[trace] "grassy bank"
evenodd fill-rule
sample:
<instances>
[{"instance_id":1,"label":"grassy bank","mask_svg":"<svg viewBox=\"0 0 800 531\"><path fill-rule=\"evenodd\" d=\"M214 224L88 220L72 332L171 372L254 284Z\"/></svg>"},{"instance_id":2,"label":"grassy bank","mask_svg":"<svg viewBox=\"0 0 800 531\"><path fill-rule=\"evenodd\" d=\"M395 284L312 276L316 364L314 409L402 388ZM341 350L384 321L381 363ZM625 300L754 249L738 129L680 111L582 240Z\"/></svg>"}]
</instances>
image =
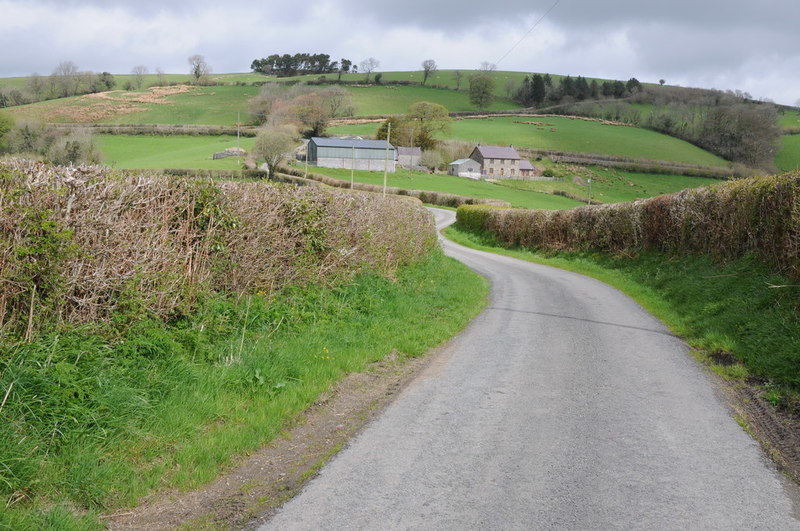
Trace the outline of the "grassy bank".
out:
<instances>
[{"instance_id":1,"label":"grassy bank","mask_svg":"<svg viewBox=\"0 0 800 531\"><path fill-rule=\"evenodd\" d=\"M98 330L81 328L48 335L33 343L16 345L0 362L0 395L11 389L3 409L0 479L0 529L101 529L97 514L133 504L147 492L168 488L187 489L206 483L241 456L268 442L291 419L346 373L360 370L393 351L403 356L417 356L455 334L484 304L487 287L481 278L437 251L422 263L399 270L395 281L365 273L347 285L332 289L288 290L272 301L256 295L238 300L208 300L191 316L166 326L150 322L137 323L128 335L110 340Z\"/></svg>"},{"instance_id":2,"label":"grassy bank","mask_svg":"<svg viewBox=\"0 0 800 531\"><path fill-rule=\"evenodd\" d=\"M464 245L557 267L594 277L623 291L664 322L677 334L698 350L698 356L725 377L759 382L764 386L765 396L775 404L795 407L800 384L800 288L771 271L750 256L721 265L706 257L694 255L670 257L654 252L643 252L635 255L565 252L544 253L502 248L491 237L452 227L447 230L448 237Z\"/></svg>"}]
</instances>

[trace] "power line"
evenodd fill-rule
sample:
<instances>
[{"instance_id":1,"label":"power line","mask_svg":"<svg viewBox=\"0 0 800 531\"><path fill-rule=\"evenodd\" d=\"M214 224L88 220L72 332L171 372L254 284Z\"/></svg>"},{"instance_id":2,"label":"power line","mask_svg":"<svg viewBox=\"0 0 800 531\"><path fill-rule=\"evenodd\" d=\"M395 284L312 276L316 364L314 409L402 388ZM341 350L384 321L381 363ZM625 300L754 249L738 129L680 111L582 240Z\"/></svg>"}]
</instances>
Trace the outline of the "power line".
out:
<instances>
[{"instance_id":1,"label":"power line","mask_svg":"<svg viewBox=\"0 0 800 531\"><path fill-rule=\"evenodd\" d=\"M532 33L535 29L548 15L560 2L562 0L557 0L545 13L541 18L537 20L535 24L525 33L522 38L518 41L498 60L496 64L498 65L524 40Z\"/></svg>"}]
</instances>

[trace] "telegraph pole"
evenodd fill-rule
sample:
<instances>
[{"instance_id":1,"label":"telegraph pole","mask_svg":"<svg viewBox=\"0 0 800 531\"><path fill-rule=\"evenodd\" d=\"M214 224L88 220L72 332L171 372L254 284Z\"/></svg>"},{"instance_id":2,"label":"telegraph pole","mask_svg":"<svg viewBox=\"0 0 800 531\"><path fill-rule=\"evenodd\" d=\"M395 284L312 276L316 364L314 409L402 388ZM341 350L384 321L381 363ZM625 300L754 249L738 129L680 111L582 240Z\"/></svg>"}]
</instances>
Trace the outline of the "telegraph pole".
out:
<instances>
[{"instance_id":1,"label":"telegraph pole","mask_svg":"<svg viewBox=\"0 0 800 531\"><path fill-rule=\"evenodd\" d=\"M386 195L387 181L388 165L389 149L391 133L391 122L389 122L387 132L385 160L384 174L383 187L383 197L387 196Z\"/></svg>"}]
</instances>

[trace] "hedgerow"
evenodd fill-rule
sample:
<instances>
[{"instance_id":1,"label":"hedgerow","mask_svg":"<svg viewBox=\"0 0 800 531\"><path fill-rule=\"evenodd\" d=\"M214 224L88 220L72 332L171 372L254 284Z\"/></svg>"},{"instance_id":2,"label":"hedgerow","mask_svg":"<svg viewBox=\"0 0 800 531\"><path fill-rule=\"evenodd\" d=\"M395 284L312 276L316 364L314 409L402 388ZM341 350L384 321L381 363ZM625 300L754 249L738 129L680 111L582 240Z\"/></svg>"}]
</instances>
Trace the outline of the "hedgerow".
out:
<instances>
[{"instance_id":1,"label":"hedgerow","mask_svg":"<svg viewBox=\"0 0 800 531\"><path fill-rule=\"evenodd\" d=\"M654 250L674 255L693 253L709 255L722 262L753 254L775 271L794 279L800 279L800 171L777 176L744 179L623 204L580 207L569 211L534 211L467 206L458 207L458 222L469 229L489 231L501 244L534 249L592 251L623 253Z\"/></svg>"},{"instance_id":2,"label":"hedgerow","mask_svg":"<svg viewBox=\"0 0 800 531\"><path fill-rule=\"evenodd\" d=\"M494 199L476 198L431 191L407 189L392 187L386 187L386 194L408 196L418 199L424 203L455 208L464 205L511 206L507 201ZM332 187L358 190L362 191L383 193L383 186L364 183L355 183L316 173L308 173L307 178ZM276 177L294 176L299 177L306 175L304 171L292 168L283 167Z\"/></svg>"},{"instance_id":3,"label":"hedgerow","mask_svg":"<svg viewBox=\"0 0 800 531\"><path fill-rule=\"evenodd\" d=\"M0 330L5 338L29 338L39 329L61 323L74 324L109 322L121 312L165 320L190 312L197 298L210 293L233 294L274 293L289 285L325 284L341 280L365 269L391 276L396 267L417 260L434 246L436 240L430 217L418 202L384 198L371 194L348 194L317 187L297 187L268 183L222 182L199 179L168 178L154 174L121 173L95 166L61 167L13 159L0 162Z\"/></svg>"}]
</instances>

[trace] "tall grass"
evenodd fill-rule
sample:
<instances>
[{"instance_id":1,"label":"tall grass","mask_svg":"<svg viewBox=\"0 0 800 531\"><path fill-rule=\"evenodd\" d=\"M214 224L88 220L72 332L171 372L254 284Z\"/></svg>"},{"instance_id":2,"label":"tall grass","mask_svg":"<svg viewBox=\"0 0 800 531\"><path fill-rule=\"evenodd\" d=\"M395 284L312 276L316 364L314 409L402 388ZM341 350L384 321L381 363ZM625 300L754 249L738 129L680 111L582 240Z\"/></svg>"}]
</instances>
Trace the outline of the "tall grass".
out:
<instances>
[{"instance_id":1,"label":"tall grass","mask_svg":"<svg viewBox=\"0 0 800 531\"><path fill-rule=\"evenodd\" d=\"M134 504L146 493L165 488L187 489L206 483L241 456L268 442L296 415L345 374L362 369L392 352L402 356L417 356L453 335L483 306L487 288L484 280L437 251L420 263L398 270L394 280L366 272L347 284L332 288L290 288L270 300L258 294L240 299L217 297L203 301L195 313L165 325L152 321L140 321L125 334L111 339L101 330L88 327L66 329L43 336L33 343L16 345L0 359L0 395L13 385L2 410L4 422L0 424L0 529L88 529L102 527L96 515Z\"/></svg>"}]
</instances>

